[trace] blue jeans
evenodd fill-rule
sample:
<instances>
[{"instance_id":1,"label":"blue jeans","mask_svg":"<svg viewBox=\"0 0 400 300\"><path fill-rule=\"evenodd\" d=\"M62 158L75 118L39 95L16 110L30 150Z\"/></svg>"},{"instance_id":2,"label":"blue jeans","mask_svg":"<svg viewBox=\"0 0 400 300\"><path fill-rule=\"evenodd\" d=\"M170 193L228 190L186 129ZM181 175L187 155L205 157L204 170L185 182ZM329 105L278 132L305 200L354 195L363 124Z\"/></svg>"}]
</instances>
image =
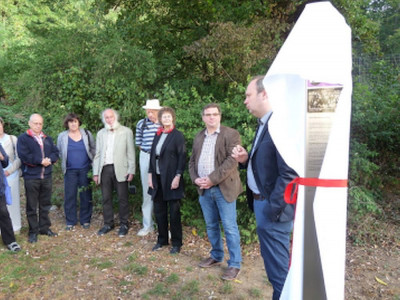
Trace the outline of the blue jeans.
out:
<instances>
[{"instance_id":1,"label":"blue jeans","mask_svg":"<svg viewBox=\"0 0 400 300\"><path fill-rule=\"evenodd\" d=\"M217 261L222 262L224 257L224 253L223 242L221 234L220 221L221 219L225 235L230 258L227 262L229 267L240 268L242 259L241 257L240 238L237 222L236 207L236 200L232 202L227 202L225 199L218 186L215 186L205 190L203 194L199 199L206 225L208 237L212 247L211 253L211 257Z\"/></svg>"},{"instance_id":2,"label":"blue jeans","mask_svg":"<svg viewBox=\"0 0 400 300\"><path fill-rule=\"evenodd\" d=\"M289 268L290 253L289 255L290 235L293 228L293 221L285 222L272 222L268 217L268 215L265 211L269 204L268 200L264 199L260 200L254 200L254 209L257 226L257 233L259 238L261 254L263 258L265 267L269 280L273 287L273 300L277 300L280 298L281 292L285 282Z\"/></svg>"},{"instance_id":3,"label":"blue jeans","mask_svg":"<svg viewBox=\"0 0 400 300\"><path fill-rule=\"evenodd\" d=\"M64 209L66 220L67 225L77 225L77 198L78 190L79 188L80 206L80 211L79 218L82 225L86 223L90 223L91 219L92 211L92 192L89 186L88 168L83 169L67 170L64 177Z\"/></svg>"}]
</instances>

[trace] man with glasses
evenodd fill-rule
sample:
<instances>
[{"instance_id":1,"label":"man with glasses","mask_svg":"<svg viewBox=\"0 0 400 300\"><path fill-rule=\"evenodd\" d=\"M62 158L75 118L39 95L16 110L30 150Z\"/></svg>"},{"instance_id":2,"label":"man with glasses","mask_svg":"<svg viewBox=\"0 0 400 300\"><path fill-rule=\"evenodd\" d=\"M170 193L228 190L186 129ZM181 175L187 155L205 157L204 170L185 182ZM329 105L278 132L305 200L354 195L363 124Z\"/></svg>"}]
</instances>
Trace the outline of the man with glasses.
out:
<instances>
[{"instance_id":1,"label":"man with glasses","mask_svg":"<svg viewBox=\"0 0 400 300\"><path fill-rule=\"evenodd\" d=\"M236 198L242 191L242 186L239 175L237 161L230 155L234 146L240 143L240 136L237 130L221 125L221 110L218 104L212 103L205 106L202 111L202 119L206 126L206 128L200 131L196 136L193 144L192 155L189 162L189 169L191 180L196 184L199 195L199 199L206 224L208 238L212 247L209 257L203 260L199 263L199 267L206 268L218 265L223 261L224 255L223 241L221 236L220 219L225 233L229 254L228 267L222 275L222 279L227 280L231 280L236 279L240 271L242 257L241 259L240 237L237 224L236 205Z\"/></svg>"}]
</instances>

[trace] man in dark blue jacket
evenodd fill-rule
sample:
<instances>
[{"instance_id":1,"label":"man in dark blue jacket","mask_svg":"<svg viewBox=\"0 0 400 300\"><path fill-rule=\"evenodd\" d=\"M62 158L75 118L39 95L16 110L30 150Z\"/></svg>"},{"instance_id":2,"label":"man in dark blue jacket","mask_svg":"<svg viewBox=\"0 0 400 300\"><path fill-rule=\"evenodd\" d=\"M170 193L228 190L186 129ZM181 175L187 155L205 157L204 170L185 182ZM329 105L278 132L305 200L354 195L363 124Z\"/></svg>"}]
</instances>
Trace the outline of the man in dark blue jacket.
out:
<instances>
[{"instance_id":1,"label":"man in dark blue jacket","mask_svg":"<svg viewBox=\"0 0 400 300\"><path fill-rule=\"evenodd\" d=\"M34 114L30 116L29 123L30 128L18 138L17 147L18 155L21 160L26 194L26 211L29 228L29 242L33 243L37 242L37 235L40 234L52 237L57 236L50 228L51 224L49 216L49 212L51 205L52 181L52 165L59 159L59 153L57 147L55 146L51 137L47 136L42 132L43 124L43 118L38 114ZM39 206L39 219L37 212Z\"/></svg>"},{"instance_id":2,"label":"man in dark blue jacket","mask_svg":"<svg viewBox=\"0 0 400 300\"><path fill-rule=\"evenodd\" d=\"M247 197L250 208L254 210L257 224L257 233L259 238L261 251L268 277L274 289L273 299L279 299L289 268L289 247L294 215L294 205L287 205L284 200L284 192L288 183L297 176L296 172L286 164L275 146L268 129L268 121L272 114L272 109L269 102L268 97L263 85L263 76L257 76L250 81L246 91L246 98L244 102L249 112L258 118L259 124L250 154L240 144L233 149L232 156L243 166L247 168Z\"/></svg>"}]
</instances>

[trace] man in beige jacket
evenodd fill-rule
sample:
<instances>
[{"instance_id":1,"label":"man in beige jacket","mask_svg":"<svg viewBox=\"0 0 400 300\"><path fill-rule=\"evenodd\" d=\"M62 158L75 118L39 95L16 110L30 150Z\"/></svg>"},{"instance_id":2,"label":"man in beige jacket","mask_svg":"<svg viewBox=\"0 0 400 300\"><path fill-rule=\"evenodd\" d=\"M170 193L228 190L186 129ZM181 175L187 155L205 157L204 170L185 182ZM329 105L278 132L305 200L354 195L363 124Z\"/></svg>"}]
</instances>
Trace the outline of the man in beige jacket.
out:
<instances>
[{"instance_id":1,"label":"man in beige jacket","mask_svg":"<svg viewBox=\"0 0 400 300\"><path fill-rule=\"evenodd\" d=\"M115 187L119 202L119 209L120 227L118 235L123 238L128 232L129 227L128 224L129 208L128 197L128 182L132 181L135 171L135 158L134 139L132 130L122 125L118 122L119 116L115 110L108 108L102 112L101 116L105 127L97 133L96 144L96 153L93 162L93 179L96 184L100 184L102 193L104 226L98 231L98 235L103 235L111 231L114 227L114 217L112 201L112 192Z\"/></svg>"}]
</instances>

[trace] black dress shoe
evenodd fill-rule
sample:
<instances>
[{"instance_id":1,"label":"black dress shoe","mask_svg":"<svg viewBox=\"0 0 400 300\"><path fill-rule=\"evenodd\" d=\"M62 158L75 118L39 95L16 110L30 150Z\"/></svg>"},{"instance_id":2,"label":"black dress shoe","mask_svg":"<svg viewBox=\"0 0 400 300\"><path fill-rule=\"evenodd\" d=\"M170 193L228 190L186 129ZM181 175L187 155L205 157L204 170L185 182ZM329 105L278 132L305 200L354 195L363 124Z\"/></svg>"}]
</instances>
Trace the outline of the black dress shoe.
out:
<instances>
[{"instance_id":1,"label":"black dress shoe","mask_svg":"<svg viewBox=\"0 0 400 300\"><path fill-rule=\"evenodd\" d=\"M152 251L157 251L159 250L164 246L158 243L152 248Z\"/></svg>"},{"instance_id":2,"label":"black dress shoe","mask_svg":"<svg viewBox=\"0 0 400 300\"><path fill-rule=\"evenodd\" d=\"M175 254L180 253L180 251L181 247L177 246L173 246L170 251L170 254Z\"/></svg>"},{"instance_id":3,"label":"black dress shoe","mask_svg":"<svg viewBox=\"0 0 400 300\"><path fill-rule=\"evenodd\" d=\"M127 235L129 228L127 225L123 224L120 227L120 228L118 232L118 236L121 237L125 237Z\"/></svg>"},{"instance_id":4,"label":"black dress shoe","mask_svg":"<svg viewBox=\"0 0 400 300\"><path fill-rule=\"evenodd\" d=\"M46 231L40 232L41 235L46 235L50 237L57 237L58 235L58 234L54 232L50 229L49 229Z\"/></svg>"},{"instance_id":5,"label":"black dress shoe","mask_svg":"<svg viewBox=\"0 0 400 300\"><path fill-rule=\"evenodd\" d=\"M105 234L106 234L114 229L114 226L104 225L98 232L97 234L100 236L104 235Z\"/></svg>"},{"instance_id":6,"label":"black dress shoe","mask_svg":"<svg viewBox=\"0 0 400 300\"><path fill-rule=\"evenodd\" d=\"M37 233L30 233L29 235L28 242L31 243L36 243L37 241Z\"/></svg>"}]
</instances>

